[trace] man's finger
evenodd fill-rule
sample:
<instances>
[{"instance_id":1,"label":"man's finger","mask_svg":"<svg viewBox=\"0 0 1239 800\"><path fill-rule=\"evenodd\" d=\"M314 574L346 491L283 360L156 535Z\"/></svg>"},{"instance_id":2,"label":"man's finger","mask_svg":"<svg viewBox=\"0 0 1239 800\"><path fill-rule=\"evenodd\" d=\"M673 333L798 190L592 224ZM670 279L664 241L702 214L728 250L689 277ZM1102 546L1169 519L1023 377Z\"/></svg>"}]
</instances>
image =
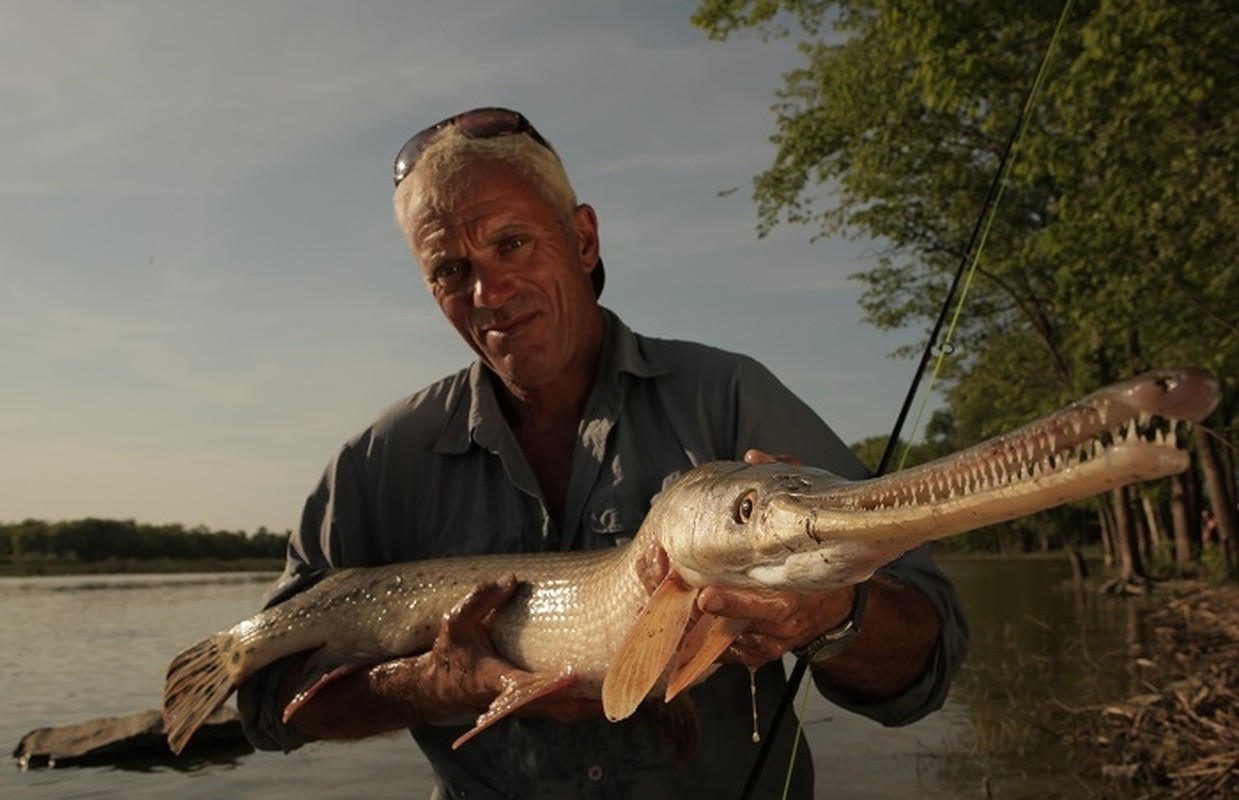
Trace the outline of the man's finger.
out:
<instances>
[{"instance_id":1,"label":"man's finger","mask_svg":"<svg viewBox=\"0 0 1239 800\"><path fill-rule=\"evenodd\" d=\"M744 463L753 464L762 464L783 463L794 466L803 466L805 461L791 454L784 453L778 454L772 454L762 450L753 448L746 451L743 457Z\"/></svg>"},{"instance_id":2,"label":"man's finger","mask_svg":"<svg viewBox=\"0 0 1239 800\"><path fill-rule=\"evenodd\" d=\"M497 580L480 584L468 594L447 613L444 621L445 625L455 630L464 630L480 628L490 614L504 605L511 599L519 585L514 575L508 573Z\"/></svg>"},{"instance_id":3,"label":"man's finger","mask_svg":"<svg viewBox=\"0 0 1239 800\"><path fill-rule=\"evenodd\" d=\"M657 545L652 545L639 554L636 565L637 574L647 592L652 594L668 573L670 569L669 561L665 550Z\"/></svg>"},{"instance_id":4,"label":"man's finger","mask_svg":"<svg viewBox=\"0 0 1239 800\"><path fill-rule=\"evenodd\" d=\"M759 622L780 622L794 615L803 603L803 599L800 594L792 592L765 592L757 590L729 590L718 587L706 587L701 592L698 599L698 606L703 611L729 617L753 620Z\"/></svg>"}]
</instances>

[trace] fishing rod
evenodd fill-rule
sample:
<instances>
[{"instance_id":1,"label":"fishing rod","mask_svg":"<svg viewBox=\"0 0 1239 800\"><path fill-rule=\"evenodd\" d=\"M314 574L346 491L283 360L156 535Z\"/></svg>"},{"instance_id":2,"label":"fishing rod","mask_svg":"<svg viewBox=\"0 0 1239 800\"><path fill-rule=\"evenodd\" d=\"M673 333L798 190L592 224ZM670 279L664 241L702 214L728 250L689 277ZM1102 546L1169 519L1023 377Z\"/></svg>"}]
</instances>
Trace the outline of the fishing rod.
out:
<instances>
[{"instance_id":1,"label":"fishing rod","mask_svg":"<svg viewBox=\"0 0 1239 800\"><path fill-rule=\"evenodd\" d=\"M931 357L936 350L939 354L939 363L950 351L950 330L940 346L936 345L947 322L953 299L966 275L971 276L975 271L1019 142L1023 135L1034 100L1043 82L1048 65L1073 4L1073 0L1065 0L1063 9L1034 77L1025 93L1019 112L1004 146L998 165L958 266L948 287L938 315L929 335L873 477L884 475L888 469L913 400L917 394ZM741 800L751 800L769 757L785 716L793 701L810 663L810 658L806 655L797 658L788 679L741 795ZM960 297L955 313L956 320L964 298ZM792 755L793 759L798 741L793 744Z\"/></svg>"}]
</instances>

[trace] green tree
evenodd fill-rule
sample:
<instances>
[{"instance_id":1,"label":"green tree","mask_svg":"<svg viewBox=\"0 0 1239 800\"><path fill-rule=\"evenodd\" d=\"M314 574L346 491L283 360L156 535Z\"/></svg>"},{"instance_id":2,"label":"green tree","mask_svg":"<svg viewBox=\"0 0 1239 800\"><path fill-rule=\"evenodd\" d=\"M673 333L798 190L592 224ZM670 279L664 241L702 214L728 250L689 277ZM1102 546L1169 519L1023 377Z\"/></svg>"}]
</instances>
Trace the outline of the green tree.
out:
<instances>
[{"instance_id":1,"label":"green tree","mask_svg":"<svg viewBox=\"0 0 1239 800\"><path fill-rule=\"evenodd\" d=\"M51 523L31 519L11 524L0 523L0 563L6 562L19 566L71 565L78 567L105 562L205 559L215 561L238 561L244 559L280 559L284 555L289 533L277 534L262 527L251 537L240 531L214 532L201 525L189 530L178 524L153 526L126 520L88 518Z\"/></svg>"},{"instance_id":2,"label":"green tree","mask_svg":"<svg viewBox=\"0 0 1239 800\"><path fill-rule=\"evenodd\" d=\"M1239 7L1227 0L1095 0L1077 3L1053 50L1044 90L1032 109L960 318L943 382L960 442L974 441L1099 385L1156 366L1185 363L1209 367L1228 384L1239 371L1239 329L1232 299L1239 296L1239 142ZM884 247L876 267L855 277L866 286L862 301L869 322L883 328L930 326L960 260L1033 76L1053 37L1062 2L984 0L861 0L702 0L693 21L717 39L751 28L770 36L800 33L805 64L787 74L773 108L778 126L773 165L753 180L759 233L786 222L873 239ZM1231 569L1239 569L1234 516L1234 447L1205 448L1214 460L1207 489L1224 541L1231 541ZM1131 547L1137 510L1118 492L1104 518L1117 546ZM1237 410L1231 405L1215 416L1215 426L1233 435ZM1127 552L1121 560L1129 581L1141 578L1139 560Z\"/></svg>"}]
</instances>

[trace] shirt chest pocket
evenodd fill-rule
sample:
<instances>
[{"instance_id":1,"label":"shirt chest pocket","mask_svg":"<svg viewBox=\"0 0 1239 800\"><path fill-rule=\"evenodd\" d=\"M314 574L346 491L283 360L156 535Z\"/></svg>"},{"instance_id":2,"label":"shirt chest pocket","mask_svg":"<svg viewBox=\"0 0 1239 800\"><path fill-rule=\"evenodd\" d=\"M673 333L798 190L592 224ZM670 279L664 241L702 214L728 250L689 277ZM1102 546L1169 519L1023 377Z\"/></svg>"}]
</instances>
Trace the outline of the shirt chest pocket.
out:
<instances>
[{"instance_id":1,"label":"shirt chest pocket","mask_svg":"<svg viewBox=\"0 0 1239 800\"><path fill-rule=\"evenodd\" d=\"M661 488L661 481L651 481L647 484L632 484L610 487L604 490L595 492L585 510L582 527L588 540L584 544L585 550L625 544L635 536L649 509L651 500Z\"/></svg>"}]
</instances>

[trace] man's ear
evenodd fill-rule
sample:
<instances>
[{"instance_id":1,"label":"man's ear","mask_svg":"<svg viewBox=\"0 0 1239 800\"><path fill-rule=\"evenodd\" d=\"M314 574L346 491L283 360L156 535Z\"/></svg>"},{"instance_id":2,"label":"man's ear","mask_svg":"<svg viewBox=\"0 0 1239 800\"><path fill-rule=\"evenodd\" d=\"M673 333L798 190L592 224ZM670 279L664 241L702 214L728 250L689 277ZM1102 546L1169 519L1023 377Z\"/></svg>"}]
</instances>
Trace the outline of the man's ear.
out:
<instances>
[{"instance_id":1,"label":"man's ear","mask_svg":"<svg viewBox=\"0 0 1239 800\"><path fill-rule=\"evenodd\" d=\"M573 219L578 238L578 253L582 264L587 272L592 271L598 260L599 256L598 221L594 210L589 204L579 204L575 210Z\"/></svg>"}]
</instances>

